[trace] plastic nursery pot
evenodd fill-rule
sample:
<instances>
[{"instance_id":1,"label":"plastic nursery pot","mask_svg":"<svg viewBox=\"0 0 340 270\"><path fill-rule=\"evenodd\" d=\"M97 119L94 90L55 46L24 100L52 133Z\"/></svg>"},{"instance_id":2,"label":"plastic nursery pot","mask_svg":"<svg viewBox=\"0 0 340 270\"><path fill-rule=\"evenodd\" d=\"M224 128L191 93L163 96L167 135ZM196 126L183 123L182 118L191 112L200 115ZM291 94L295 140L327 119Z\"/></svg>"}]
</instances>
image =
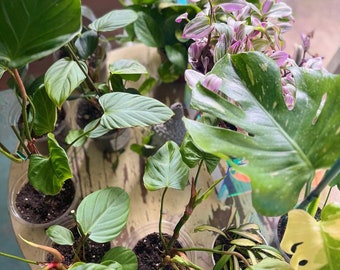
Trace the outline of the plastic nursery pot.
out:
<instances>
[{"instance_id":1,"label":"plastic nursery pot","mask_svg":"<svg viewBox=\"0 0 340 270\"><path fill-rule=\"evenodd\" d=\"M129 143L130 139L130 129L128 128L125 128L121 129L116 129L102 136L93 139L94 143L98 149L104 152L114 152L118 151L122 149Z\"/></svg>"},{"instance_id":2,"label":"plastic nursery pot","mask_svg":"<svg viewBox=\"0 0 340 270\"><path fill-rule=\"evenodd\" d=\"M76 185L76 181L70 179L65 182L63 188L60 193L54 196L49 195L45 195L35 190L28 182L27 173L26 173L16 181L9 189L9 209L12 216L20 223L28 227L47 228L54 224L59 224L68 219L71 215L71 210L76 209L80 198L79 190Z\"/></svg>"},{"instance_id":3,"label":"plastic nursery pot","mask_svg":"<svg viewBox=\"0 0 340 270\"><path fill-rule=\"evenodd\" d=\"M214 249L219 245L226 245L226 249L225 247L224 250L227 250L233 245L229 243L228 242L223 236L219 235L217 235L214 240L212 246L213 250ZM260 237L262 241L256 244L261 245L268 245L268 243L264 236L262 235L260 231L256 231L256 234ZM212 254L211 258L212 258L213 265L215 266L217 262L221 257L221 255L217 254ZM243 252L247 252L246 250L242 252L239 249L234 250L243 254L242 255L246 258L248 258L249 257L245 254ZM244 264L241 268L241 269L245 269L246 267ZM226 229L224 228L221 230L226 233ZM225 265L225 269L229 269L227 265ZM240 266L242 265L242 261L240 261Z\"/></svg>"},{"instance_id":4,"label":"plastic nursery pot","mask_svg":"<svg viewBox=\"0 0 340 270\"><path fill-rule=\"evenodd\" d=\"M86 246L85 251L85 259L83 258L80 260L90 263L99 263L104 255L112 246L112 242L100 243L96 243L89 239L89 245ZM66 245L61 245L55 244L46 234L46 239L44 245L55 248L60 251L64 258L64 264L68 265L72 264L73 260L73 250L72 246ZM60 225L72 231L72 232L75 237L76 242L79 237L78 228L77 230L76 224L73 218L69 218L64 220ZM50 262L53 260L53 256L45 251L42 251L40 259L44 262ZM78 249L76 247L74 250Z\"/></svg>"},{"instance_id":5,"label":"plastic nursery pot","mask_svg":"<svg viewBox=\"0 0 340 270\"><path fill-rule=\"evenodd\" d=\"M127 241L126 247L132 249L138 257L138 249L142 249L145 253L149 255L148 252L150 252L139 245L145 241L147 236L158 234L159 231L158 226L158 221L155 222L152 222L141 227L131 233L129 238ZM185 228L183 228L180 233L177 244L184 248L189 247L194 247L194 244L188 233L185 230ZM167 235L171 236L176 225L177 224L171 222L163 221L162 224L162 231L163 235ZM151 264L143 266L143 262L140 261L140 258L138 258L138 270L151 270L158 269L151 266ZM186 255L191 262L196 263L197 259L196 252L191 251L186 253ZM162 243L157 243L159 246Z\"/></svg>"}]
</instances>

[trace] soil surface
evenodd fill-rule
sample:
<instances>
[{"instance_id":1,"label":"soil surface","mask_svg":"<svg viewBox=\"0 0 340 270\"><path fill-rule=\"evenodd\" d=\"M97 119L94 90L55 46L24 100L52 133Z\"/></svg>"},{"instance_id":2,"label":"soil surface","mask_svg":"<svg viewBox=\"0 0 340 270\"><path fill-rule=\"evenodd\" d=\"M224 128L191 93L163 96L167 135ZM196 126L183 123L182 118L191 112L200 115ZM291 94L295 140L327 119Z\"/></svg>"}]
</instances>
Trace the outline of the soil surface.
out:
<instances>
[{"instance_id":1,"label":"soil surface","mask_svg":"<svg viewBox=\"0 0 340 270\"><path fill-rule=\"evenodd\" d=\"M28 183L26 183L17 195L15 203L19 213L22 218L26 221L31 223L40 224L47 223L55 219L65 213L72 203L75 195L75 188L72 180L67 180L59 194L53 196L44 194L39 192L35 189Z\"/></svg>"},{"instance_id":2,"label":"soil surface","mask_svg":"<svg viewBox=\"0 0 340 270\"><path fill-rule=\"evenodd\" d=\"M96 107L94 104L89 101L85 100L80 100L78 104L77 110L76 121L79 127L83 129L87 124L94 120L99 118L103 115L103 111L99 110L100 106Z\"/></svg>"},{"instance_id":3,"label":"soil surface","mask_svg":"<svg viewBox=\"0 0 340 270\"><path fill-rule=\"evenodd\" d=\"M137 257L138 261L138 270L157 270L161 269L163 259L164 255L164 250L159 234L160 233L154 233L150 234L138 241L136 245L133 250ZM163 266L162 270L173 270L174 268L170 266ZM176 240L174 247L176 248L180 248L182 247L180 243ZM163 234L166 240L170 240L170 236L167 234ZM181 269L189 269L187 268L178 268Z\"/></svg>"},{"instance_id":4,"label":"soil surface","mask_svg":"<svg viewBox=\"0 0 340 270\"><path fill-rule=\"evenodd\" d=\"M83 250L80 248L79 256L80 261L91 263L100 263L102 258L105 254L110 248L110 243L99 243L89 240L88 243ZM77 227L74 227L70 229L73 233L75 239L75 243L73 247L68 245L64 245L52 244L52 247L60 251L64 258L64 264L69 265L75 262L74 259L74 254L73 249L76 250L78 249L80 240L80 236L78 232ZM47 256L47 261L49 262L53 261L53 256L49 253Z\"/></svg>"}]
</instances>

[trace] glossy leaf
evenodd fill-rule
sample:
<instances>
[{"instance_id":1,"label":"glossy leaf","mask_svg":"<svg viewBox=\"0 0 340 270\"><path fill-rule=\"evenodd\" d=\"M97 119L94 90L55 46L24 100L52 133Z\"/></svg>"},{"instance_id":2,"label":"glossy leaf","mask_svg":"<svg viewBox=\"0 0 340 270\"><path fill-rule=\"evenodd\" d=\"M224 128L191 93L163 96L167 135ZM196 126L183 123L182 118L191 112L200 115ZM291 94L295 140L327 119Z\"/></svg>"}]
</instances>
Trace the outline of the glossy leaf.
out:
<instances>
[{"instance_id":1,"label":"glossy leaf","mask_svg":"<svg viewBox=\"0 0 340 270\"><path fill-rule=\"evenodd\" d=\"M155 47L160 48L164 46L164 34L161 30L160 25L154 20L152 16L148 14L143 12L139 12L137 21L134 23L134 27L135 33L138 39L139 40L146 45L150 47Z\"/></svg>"},{"instance_id":2,"label":"glossy leaf","mask_svg":"<svg viewBox=\"0 0 340 270\"><path fill-rule=\"evenodd\" d=\"M125 226L128 218L130 202L128 194L120 188L116 187L109 187L109 188L98 190L86 196L79 205L77 209L76 216L77 221L80 225L85 235L89 235L89 239L99 243L104 243L112 240L117 237Z\"/></svg>"},{"instance_id":3,"label":"glossy leaf","mask_svg":"<svg viewBox=\"0 0 340 270\"><path fill-rule=\"evenodd\" d=\"M131 250L127 248L123 247L113 247L115 248L111 248L104 256L103 255L102 262L107 261L115 261L122 265L124 270L134 270L138 269L138 265L137 258L134 252Z\"/></svg>"},{"instance_id":4,"label":"glossy leaf","mask_svg":"<svg viewBox=\"0 0 340 270\"><path fill-rule=\"evenodd\" d=\"M46 56L52 53L70 41L80 32L81 22L81 7L80 0L52 0L48 1L40 0L1 0L0 5L0 60L4 61L6 66L13 68L17 68Z\"/></svg>"},{"instance_id":5,"label":"glossy leaf","mask_svg":"<svg viewBox=\"0 0 340 270\"><path fill-rule=\"evenodd\" d=\"M69 166L68 159L67 155L64 149L60 147L53 134L48 132L48 147L50 155L49 157L45 157L40 155L34 154L30 156L30 161L28 171L28 177L30 184L34 187L39 191L47 195L55 195L59 193L65 181L72 178L72 174L71 170Z\"/></svg>"},{"instance_id":6,"label":"glossy leaf","mask_svg":"<svg viewBox=\"0 0 340 270\"><path fill-rule=\"evenodd\" d=\"M339 269L340 265L340 259L339 255L340 247L340 209L339 205L331 204L325 207L322 211L322 217L321 221L317 221L305 211L296 209L292 210L288 213L288 221L285 233L281 242L281 248L287 253L292 255L290 263L294 269Z\"/></svg>"},{"instance_id":7,"label":"glossy leaf","mask_svg":"<svg viewBox=\"0 0 340 270\"><path fill-rule=\"evenodd\" d=\"M120 59L115 62L109 65L109 70L111 74L116 75L120 75L123 79L127 80L136 81L140 78L141 74L148 74L148 72L146 68L142 64L135 60L129 59Z\"/></svg>"},{"instance_id":8,"label":"glossy leaf","mask_svg":"<svg viewBox=\"0 0 340 270\"><path fill-rule=\"evenodd\" d=\"M76 87L77 87L85 80L86 76L78 65L76 61L70 60L63 58L54 63L47 71L45 75L44 82L46 89L47 93L56 106L60 108ZM80 62L84 71L87 72L87 67L84 62Z\"/></svg>"},{"instance_id":9,"label":"glossy leaf","mask_svg":"<svg viewBox=\"0 0 340 270\"><path fill-rule=\"evenodd\" d=\"M132 23L137 20L137 13L132 10L128 9L125 9L121 10L115 10L111 11L108 13L97 19L89 25L89 28L98 32L104 32L113 31L124 27Z\"/></svg>"},{"instance_id":10,"label":"glossy leaf","mask_svg":"<svg viewBox=\"0 0 340 270\"><path fill-rule=\"evenodd\" d=\"M33 124L33 131L36 136L41 136L50 132L54 131L57 118L57 108L48 96L45 89L43 86L36 90L32 98L32 101L35 106L35 114Z\"/></svg>"},{"instance_id":11,"label":"glossy leaf","mask_svg":"<svg viewBox=\"0 0 340 270\"><path fill-rule=\"evenodd\" d=\"M182 160L178 145L172 141L168 141L157 151L155 155L151 156L147 161L145 171L143 178L144 184L147 189L153 191L158 190L163 188L184 189L188 183L189 169L185 163Z\"/></svg>"},{"instance_id":12,"label":"glossy leaf","mask_svg":"<svg viewBox=\"0 0 340 270\"><path fill-rule=\"evenodd\" d=\"M280 215L293 208L304 185L313 177L315 169L329 167L340 154L340 138L339 134L340 112L340 107L336 105L340 102L340 96L336 93L340 86L340 76L333 75L323 71L314 71L301 68L292 68L297 88L297 97L296 104L293 110L288 110L283 100L280 79L280 72L275 62L264 55L256 52L239 54L231 56L227 55L217 63L211 73L221 78L223 82L220 91L234 101L232 102L204 88L199 84L192 87L192 106L196 109L207 112L236 126L248 132L251 136L225 129L201 124L190 120L185 120L186 127L194 142L201 149L225 159L232 157L243 158L249 162L242 166L232 165L238 170L251 178L253 204L256 210L265 215ZM327 93L327 99L316 122L315 118L325 93Z\"/></svg>"},{"instance_id":13,"label":"glossy leaf","mask_svg":"<svg viewBox=\"0 0 340 270\"><path fill-rule=\"evenodd\" d=\"M173 114L172 110L162 103L157 100L152 98L133 94L116 92L103 95L98 99L104 111L104 113L101 118L101 125L109 129L129 127L140 126L147 126L162 123L169 119Z\"/></svg>"},{"instance_id":14,"label":"glossy leaf","mask_svg":"<svg viewBox=\"0 0 340 270\"><path fill-rule=\"evenodd\" d=\"M72 231L71 231L67 228L60 225L51 225L46 231L47 236L55 243L56 243L60 245L73 245L74 243L74 237Z\"/></svg>"},{"instance_id":15,"label":"glossy leaf","mask_svg":"<svg viewBox=\"0 0 340 270\"><path fill-rule=\"evenodd\" d=\"M95 31L89 30L84 32L79 36L75 42L75 45L77 49L78 54L82 60L85 60L91 56L95 51L97 47L99 38L98 39L98 35Z\"/></svg>"}]
</instances>

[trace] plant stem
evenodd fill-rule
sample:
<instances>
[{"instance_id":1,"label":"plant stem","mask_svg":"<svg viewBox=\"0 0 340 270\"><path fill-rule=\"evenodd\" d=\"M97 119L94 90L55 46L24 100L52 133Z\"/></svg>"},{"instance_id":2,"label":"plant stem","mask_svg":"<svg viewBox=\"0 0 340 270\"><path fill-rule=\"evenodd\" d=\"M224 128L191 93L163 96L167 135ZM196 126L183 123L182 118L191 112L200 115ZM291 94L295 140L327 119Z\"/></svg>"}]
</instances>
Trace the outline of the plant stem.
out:
<instances>
[{"instance_id":1,"label":"plant stem","mask_svg":"<svg viewBox=\"0 0 340 270\"><path fill-rule=\"evenodd\" d=\"M319 197L324 188L334 179L337 177L340 172L340 157L333 165L325 174L323 178L320 182L318 186L298 205L294 208L299 209L306 209L306 208L314 199Z\"/></svg>"},{"instance_id":2,"label":"plant stem","mask_svg":"<svg viewBox=\"0 0 340 270\"><path fill-rule=\"evenodd\" d=\"M161 202L160 212L159 221L159 236L162 242L164 249L165 247L166 254L169 254L169 246L167 245L165 240L163 236L162 229L162 220L164 204L165 195L168 189L167 186L162 193Z\"/></svg>"},{"instance_id":3,"label":"plant stem","mask_svg":"<svg viewBox=\"0 0 340 270\"><path fill-rule=\"evenodd\" d=\"M30 260L23 258L13 255L1 252L0 251L0 255L6 257L13 259L15 259L26 263L31 264L39 265L39 262L31 260Z\"/></svg>"},{"instance_id":4,"label":"plant stem","mask_svg":"<svg viewBox=\"0 0 340 270\"><path fill-rule=\"evenodd\" d=\"M32 140L30 130L28 124L28 120L26 108L27 104L27 94L22 80L17 69L13 69L13 74L16 82L19 88L20 95L22 100L22 115L24 127L25 135L26 133L26 138L30 141Z\"/></svg>"},{"instance_id":5,"label":"plant stem","mask_svg":"<svg viewBox=\"0 0 340 270\"><path fill-rule=\"evenodd\" d=\"M95 91L98 94L100 94L99 91L92 80L88 73L81 64L77 56L74 52L72 47L68 44L64 46L66 47L66 48L71 55L73 60L76 61L76 62L83 73L86 77L86 81L89 86L90 89Z\"/></svg>"}]
</instances>

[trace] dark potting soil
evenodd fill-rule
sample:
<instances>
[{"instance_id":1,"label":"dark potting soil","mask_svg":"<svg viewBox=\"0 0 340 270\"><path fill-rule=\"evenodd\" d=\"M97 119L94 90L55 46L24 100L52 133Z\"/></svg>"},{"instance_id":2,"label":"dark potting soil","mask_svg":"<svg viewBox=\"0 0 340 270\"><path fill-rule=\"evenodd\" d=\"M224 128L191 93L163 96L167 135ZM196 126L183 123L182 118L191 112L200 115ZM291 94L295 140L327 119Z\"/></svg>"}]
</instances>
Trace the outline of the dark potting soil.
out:
<instances>
[{"instance_id":1,"label":"dark potting soil","mask_svg":"<svg viewBox=\"0 0 340 270\"><path fill-rule=\"evenodd\" d=\"M138 270L156 270L160 269L163 260L164 254L164 250L161 239L160 240L159 233L154 232L150 234L139 240L133 250L137 257L138 261ZM181 248L182 246L177 240L174 245L175 248ZM168 270L173 270L174 268L170 266L165 266L161 269ZM164 238L169 241L170 235L163 233Z\"/></svg>"},{"instance_id":2,"label":"dark potting soil","mask_svg":"<svg viewBox=\"0 0 340 270\"><path fill-rule=\"evenodd\" d=\"M103 111L99 109L101 107L96 107L94 104L87 100L81 100L78 104L77 110L76 121L77 125L81 128L83 128L89 123L94 120L99 118L103 115Z\"/></svg>"},{"instance_id":3,"label":"dark potting soil","mask_svg":"<svg viewBox=\"0 0 340 270\"><path fill-rule=\"evenodd\" d=\"M72 180L67 180L64 184L62 189L59 194L53 196L51 195L46 195L37 191L33 186L28 183L25 184L16 197L15 203L21 217L28 222L32 223L41 224L49 222L55 219L65 213L72 203L75 195L75 188Z\"/></svg>"},{"instance_id":4,"label":"dark potting soil","mask_svg":"<svg viewBox=\"0 0 340 270\"><path fill-rule=\"evenodd\" d=\"M99 243L89 240L87 245L85 245L84 249L79 252L79 256L80 256L79 260L84 262L91 263L100 263L102 258L105 254L110 248L110 242L104 243ZM75 226L70 229L73 234L75 239L75 243L73 247L68 245L60 245L53 242L52 247L58 250L64 257L64 264L69 265L75 262L74 259L74 254L73 250L78 250L80 240L80 236L76 226ZM53 256L49 253L47 256L47 261L50 262L53 260Z\"/></svg>"}]
</instances>

